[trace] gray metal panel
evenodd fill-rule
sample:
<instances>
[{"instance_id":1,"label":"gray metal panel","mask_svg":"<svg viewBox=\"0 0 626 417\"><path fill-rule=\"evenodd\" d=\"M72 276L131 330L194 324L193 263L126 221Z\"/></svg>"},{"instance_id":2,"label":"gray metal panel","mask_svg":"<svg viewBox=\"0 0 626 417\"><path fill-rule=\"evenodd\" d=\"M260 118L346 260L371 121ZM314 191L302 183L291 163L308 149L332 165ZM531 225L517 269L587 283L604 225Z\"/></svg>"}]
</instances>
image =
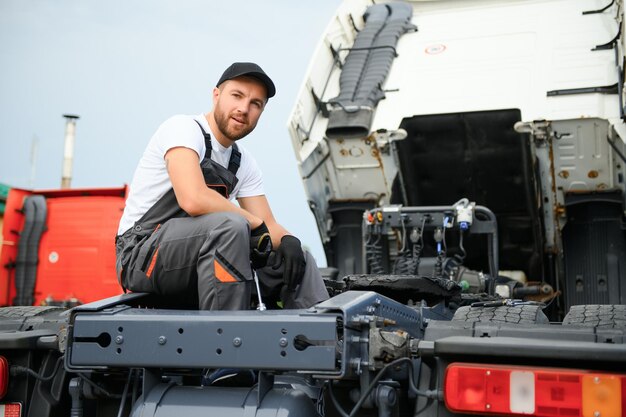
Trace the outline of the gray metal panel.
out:
<instances>
[{"instance_id":1,"label":"gray metal panel","mask_svg":"<svg viewBox=\"0 0 626 417\"><path fill-rule=\"evenodd\" d=\"M307 314L300 311L222 311L218 312L130 309L125 309L115 312L109 311L90 313L79 313L75 316L68 363L69 368L94 367L129 367L200 368L223 367L286 370L310 370L335 371L336 327L337 316L332 314ZM294 338L301 335L315 344L303 350L297 350L294 346Z\"/></svg>"},{"instance_id":2,"label":"gray metal panel","mask_svg":"<svg viewBox=\"0 0 626 417\"><path fill-rule=\"evenodd\" d=\"M556 190L562 190L563 194L573 193L603 191L614 188L612 166L610 162L610 148L607 140L609 124L606 120L595 118L587 119L559 120L551 122L554 135L552 142L555 180ZM558 202L563 203L562 198Z\"/></svg>"},{"instance_id":3,"label":"gray metal panel","mask_svg":"<svg viewBox=\"0 0 626 417\"><path fill-rule=\"evenodd\" d=\"M135 292L137 293L127 293L107 298L90 303L85 304L77 306L72 309L73 312L86 311L100 311L117 306L123 304L133 304L142 299L143 298L147 298L151 295L147 293Z\"/></svg>"},{"instance_id":4,"label":"gray metal panel","mask_svg":"<svg viewBox=\"0 0 626 417\"><path fill-rule=\"evenodd\" d=\"M519 358L538 358L580 361L582 358L586 361L606 361L622 363L626 362L626 344L617 344L582 342L573 343L569 341L549 340L539 340L520 337L479 337L453 336L434 341L434 354L438 356L481 356Z\"/></svg>"},{"instance_id":5,"label":"gray metal panel","mask_svg":"<svg viewBox=\"0 0 626 417\"><path fill-rule=\"evenodd\" d=\"M360 315L372 315L396 321L394 325L389 325L388 329L401 329L406 331L414 337L421 336L420 328L422 321L420 313L413 309L374 292L368 291L347 291L323 302L316 305L315 308L322 311L343 311L344 315L344 320L348 325L353 317Z\"/></svg>"},{"instance_id":6,"label":"gray metal panel","mask_svg":"<svg viewBox=\"0 0 626 417\"><path fill-rule=\"evenodd\" d=\"M217 416L221 417L242 416L254 416L259 417L282 416L314 417L319 416L315 410L314 404L302 391L291 389L285 389L275 388L268 391L259 402L257 388L194 387L157 385L154 389L150 391L143 402L138 403L131 415L135 417L196 417Z\"/></svg>"}]
</instances>

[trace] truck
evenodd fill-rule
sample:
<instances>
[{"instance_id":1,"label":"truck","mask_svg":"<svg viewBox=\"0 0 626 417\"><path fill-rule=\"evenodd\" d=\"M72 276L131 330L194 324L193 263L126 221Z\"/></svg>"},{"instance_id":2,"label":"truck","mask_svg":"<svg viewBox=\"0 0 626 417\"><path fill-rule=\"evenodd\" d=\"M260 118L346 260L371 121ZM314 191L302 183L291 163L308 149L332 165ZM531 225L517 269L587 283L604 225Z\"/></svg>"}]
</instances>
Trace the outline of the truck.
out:
<instances>
[{"instance_id":1,"label":"truck","mask_svg":"<svg viewBox=\"0 0 626 417\"><path fill-rule=\"evenodd\" d=\"M69 307L94 301L123 293L115 273L115 249L112 244L129 189L124 186L108 188L71 188L48 190L32 190L13 187L6 187L3 226L0 230L0 306L59 305Z\"/></svg>"},{"instance_id":2,"label":"truck","mask_svg":"<svg viewBox=\"0 0 626 417\"><path fill-rule=\"evenodd\" d=\"M391 416L451 417L464 415L566 417L626 417L626 295L625 173L623 0L452 0L400 2L345 0L329 24L313 56L287 125L307 195L329 263L323 272L331 298L304 310L190 311L152 294L128 293L76 306L16 306L0 309L0 409L5 415L38 416Z\"/></svg>"}]
</instances>

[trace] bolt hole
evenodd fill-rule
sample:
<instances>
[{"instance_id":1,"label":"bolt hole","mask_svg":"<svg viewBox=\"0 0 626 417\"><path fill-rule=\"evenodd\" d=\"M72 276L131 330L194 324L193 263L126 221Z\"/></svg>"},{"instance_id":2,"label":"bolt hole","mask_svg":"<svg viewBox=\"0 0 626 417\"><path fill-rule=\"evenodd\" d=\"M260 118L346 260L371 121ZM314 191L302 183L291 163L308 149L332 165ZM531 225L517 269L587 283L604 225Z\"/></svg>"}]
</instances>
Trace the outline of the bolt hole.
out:
<instances>
[{"instance_id":1,"label":"bolt hole","mask_svg":"<svg viewBox=\"0 0 626 417\"><path fill-rule=\"evenodd\" d=\"M283 358L284 357L287 355L286 350L285 352L284 350L280 352L280 354Z\"/></svg>"},{"instance_id":2,"label":"bolt hole","mask_svg":"<svg viewBox=\"0 0 626 417\"><path fill-rule=\"evenodd\" d=\"M177 348L177 352L178 354L182 354L182 350L183 352L182 348Z\"/></svg>"},{"instance_id":3,"label":"bolt hole","mask_svg":"<svg viewBox=\"0 0 626 417\"><path fill-rule=\"evenodd\" d=\"M184 329L183 328L179 328L178 331L179 334L183 334L184 333Z\"/></svg>"},{"instance_id":4,"label":"bolt hole","mask_svg":"<svg viewBox=\"0 0 626 417\"><path fill-rule=\"evenodd\" d=\"M217 331L218 334L222 334L223 333L223 329L222 328L218 328Z\"/></svg>"},{"instance_id":5,"label":"bolt hole","mask_svg":"<svg viewBox=\"0 0 626 417\"><path fill-rule=\"evenodd\" d=\"M292 343L296 350L301 351L303 351L309 347L314 345L315 344L306 337L307 336L301 335L297 335L294 339Z\"/></svg>"},{"instance_id":6,"label":"bolt hole","mask_svg":"<svg viewBox=\"0 0 626 417\"><path fill-rule=\"evenodd\" d=\"M123 332L123 327L118 327L118 332L121 332L119 333Z\"/></svg>"},{"instance_id":7,"label":"bolt hole","mask_svg":"<svg viewBox=\"0 0 626 417\"><path fill-rule=\"evenodd\" d=\"M122 350L121 348L117 348L116 351L117 354L121 354Z\"/></svg>"},{"instance_id":8,"label":"bolt hole","mask_svg":"<svg viewBox=\"0 0 626 417\"><path fill-rule=\"evenodd\" d=\"M100 347L105 348L109 346L112 340L112 339L109 333L103 332L96 339L96 341Z\"/></svg>"},{"instance_id":9,"label":"bolt hole","mask_svg":"<svg viewBox=\"0 0 626 417\"><path fill-rule=\"evenodd\" d=\"M287 330L283 328L282 330L281 328L281 332L283 335L287 334Z\"/></svg>"},{"instance_id":10,"label":"bolt hole","mask_svg":"<svg viewBox=\"0 0 626 417\"><path fill-rule=\"evenodd\" d=\"M222 350L223 349L220 348L216 349L216 351L217 355L221 355L222 354Z\"/></svg>"}]
</instances>

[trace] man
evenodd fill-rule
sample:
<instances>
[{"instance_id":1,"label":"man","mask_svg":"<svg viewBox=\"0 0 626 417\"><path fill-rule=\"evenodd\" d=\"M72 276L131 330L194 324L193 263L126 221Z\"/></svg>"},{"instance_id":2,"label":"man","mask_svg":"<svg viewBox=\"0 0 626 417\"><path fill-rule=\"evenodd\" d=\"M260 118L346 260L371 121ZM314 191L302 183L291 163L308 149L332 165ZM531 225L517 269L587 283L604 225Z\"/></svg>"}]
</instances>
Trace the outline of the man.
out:
<instances>
[{"instance_id":1,"label":"man","mask_svg":"<svg viewBox=\"0 0 626 417\"><path fill-rule=\"evenodd\" d=\"M195 116L174 116L163 123L152 137L136 169L116 239L117 271L120 282L125 289L159 294L178 299L197 294L199 308L209 310L235 310L250 308L254 273L257 268L263 294L280 292L285 308L305 308L329 297L311 254L302 252L300 241L276 221L264 193L261 174L253 157L236 142L254 129L269 99L275 95L274 83L260 67L254 63L238 62L226 69L212 92L213 108L208 114Z\"/></svg>"}]
</instances>

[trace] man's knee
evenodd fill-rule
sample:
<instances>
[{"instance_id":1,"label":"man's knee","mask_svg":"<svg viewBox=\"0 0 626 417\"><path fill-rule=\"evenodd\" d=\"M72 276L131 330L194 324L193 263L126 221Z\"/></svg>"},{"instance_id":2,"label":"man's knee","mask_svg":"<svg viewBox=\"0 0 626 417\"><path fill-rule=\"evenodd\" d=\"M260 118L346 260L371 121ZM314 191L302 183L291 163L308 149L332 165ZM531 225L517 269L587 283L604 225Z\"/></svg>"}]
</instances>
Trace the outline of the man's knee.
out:
<instances>
[{"instance_id":1,"label":"man's knee","mask_svg":"<svg viewBox=\"0 0 626 417\"><path fill-rule=\"evenodd\" d=\"M212 213L200 216L205 223L208 230L213 231L217 230L221 233L226 233L234 235L239 235L249 237L250 231L249 224L245 218L238 213L228 212L218 212L216 213Z\"/></svg>"},{"instance_id":2,"label":"man's knee","mask_svg":"<svg viewBox=\"0 0 626 417\"><path fill-rule=\"evenodd\" d=\"M242 230L249 233L249 224L247 220L241 215L237 213L231 212L220 212L215 214L221 217L224 223L230 227L236 230Z\"/></svg>"}]
</instances>

